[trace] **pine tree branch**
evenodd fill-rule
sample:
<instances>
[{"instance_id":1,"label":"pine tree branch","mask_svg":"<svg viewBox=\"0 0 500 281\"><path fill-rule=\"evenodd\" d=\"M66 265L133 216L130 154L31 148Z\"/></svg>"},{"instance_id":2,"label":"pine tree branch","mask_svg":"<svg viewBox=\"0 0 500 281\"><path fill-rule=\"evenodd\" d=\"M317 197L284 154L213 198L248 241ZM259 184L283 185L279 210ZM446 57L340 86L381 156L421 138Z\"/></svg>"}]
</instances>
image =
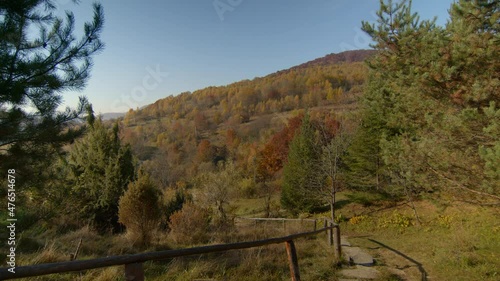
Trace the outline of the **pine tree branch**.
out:
<instances>
[{"instance_id":1,"label":"pine tree branch","mask_svg":"<svg viewBox=\"0 0 500 281\"><path fill-rule=\"evenodd\" d=\"M60 64L64 63L70 59L72 59L75 55L77 53L84 48L87 44L88 40L78 47L74 53L72 52L63 58L59 60L54 62L52 66L47 67L44 71L36 73L26 78L21 83L25 83L37 77L42 76L50 72L55 70Z\"/></svg>"},{"instance_id":2,"label":"pine tree branch","mask_svg":"<svg viewBox=\"0 0 500 281\"><path fill-rule=\"evenodd\" d=\"M12 59L12 60L9 71L10 73L9 72L8 84L12 83L12 79L13 79L15 65L20 51L21 51L21 43L23 35L22 36L25 23L25 22L23 19L20 24L19 35L19 40L16 45L16 50Z\"/></svg>"}]
</instances>

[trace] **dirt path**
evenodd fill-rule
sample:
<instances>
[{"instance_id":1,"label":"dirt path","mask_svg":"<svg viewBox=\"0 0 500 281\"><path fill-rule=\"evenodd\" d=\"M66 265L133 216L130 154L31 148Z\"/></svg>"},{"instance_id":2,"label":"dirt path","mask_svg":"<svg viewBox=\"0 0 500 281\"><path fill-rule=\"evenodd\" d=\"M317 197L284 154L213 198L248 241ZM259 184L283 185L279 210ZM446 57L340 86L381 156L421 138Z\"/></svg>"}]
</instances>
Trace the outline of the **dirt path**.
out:
<instances>
[{"instance_id":1,"label":"dirt path","mask_svg":"<svg viewBox=\"0 0 500 281\"><path fill-rule=\"evenodd\" d=\"M356 237L352 238L346 237L345 240L349 246L343 246L344 252L349 256L350 250L357 248L364 254L360 254L365 258L360 262L365 263L367 258L365 254L372 256L374 260L372 266L365 264L378 271L379 271L378 275L373 274L371 278L364 277L366 272L362 267L358 277L355 271L351 276L349 270L347 275L343 275L350 278L358 278L362 280L370 279L381 280L385 278L390 278L390 280L419 281L426 281L430 279L425 269L420 262L390 246L368 237ZM360 269L360 265L356 265L356 268L350 268L353 269ZM351 263L356 264L352 258L351 259ZM356 255L357 249L354 254L352 252L351 255ZM362 244L364 247L356 247ZM347 280L358 280L356 279L344 279Z\"/></svg>"}]
</instances>

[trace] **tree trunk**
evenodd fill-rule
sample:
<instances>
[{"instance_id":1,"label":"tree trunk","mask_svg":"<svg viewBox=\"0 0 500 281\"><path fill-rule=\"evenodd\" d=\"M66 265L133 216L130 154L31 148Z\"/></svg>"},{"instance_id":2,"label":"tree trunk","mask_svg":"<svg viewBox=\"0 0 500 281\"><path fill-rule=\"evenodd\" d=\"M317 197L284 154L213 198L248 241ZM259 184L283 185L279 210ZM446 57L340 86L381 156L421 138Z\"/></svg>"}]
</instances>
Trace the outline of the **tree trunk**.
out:
<instances>
[{"instance_id":1,"label":"tree trunk","mask_svg":"<svg viewBox=\"0 0 500 281\"><path fill-rule=\"evenodd\" d=\"M266 185L265 186L266 191L265 202L265 213L264 217L268 218L270 217L271 209L270 207L271 195L270 187Z\"/></svg>"},{"instance_id":2,"label":"tree trunk","mask_svg":"<svg viewBox=\"0 0 500 281\"><path fill-rule=\"evenodd\" d=\"M330 203L330 213L332 222L335 222L335 195L332 197L332 201Z\"/></svg>"},{"instance_id":3,"label":"tree trunk","mask_svg":"<svg viewBox=\"0 0 500 281\"><path fill-rule=\"evenodd\" d=\"M417 212L416 209L413 198L413 196L406 183L406 181L405 179L404 185L404 189L408 200L414 213L415 219L416 217L417 225L420 226L421 224L421 222Z\"/></svg>"}]
</instances>

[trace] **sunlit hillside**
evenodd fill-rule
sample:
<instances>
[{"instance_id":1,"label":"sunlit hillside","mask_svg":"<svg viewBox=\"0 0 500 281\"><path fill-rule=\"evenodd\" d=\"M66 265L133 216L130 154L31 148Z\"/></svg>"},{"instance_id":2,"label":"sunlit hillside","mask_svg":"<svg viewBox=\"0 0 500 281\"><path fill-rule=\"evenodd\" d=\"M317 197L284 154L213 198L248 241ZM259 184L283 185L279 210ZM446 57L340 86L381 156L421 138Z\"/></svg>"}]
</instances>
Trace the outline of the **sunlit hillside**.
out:
<instances>
[{"instance_id":1,"label":"sunlit hillside","mask_svg":"<svg viewBox=\"0 0 500 281\"><path fill-rule=\"evenodd\" d=\"M298 114L298 110L308 109L314 114L328 115L332 117L341 115L351 111L357 107L357 100L362 92L368 69L363 61L375 51L361 50L329 55L286 70L282 70L264 77L236 82L226 86L211 87L166 98L137 111L131 109L122 120L123 128L122 132L124 141L130 143L135 153L145 164L164 186L173 185L180 180L188 181L200 171L215 168L215 162L222 159L231 159L239 165L245 166L250 162L262 145L266 143L272 135L284 127L288 119ZM207 157L202 156L204 150L210 150ZM160 174L158 170L170 171ZM254 168L246 167L248 173Z\"/></svg>"}]
</instances>

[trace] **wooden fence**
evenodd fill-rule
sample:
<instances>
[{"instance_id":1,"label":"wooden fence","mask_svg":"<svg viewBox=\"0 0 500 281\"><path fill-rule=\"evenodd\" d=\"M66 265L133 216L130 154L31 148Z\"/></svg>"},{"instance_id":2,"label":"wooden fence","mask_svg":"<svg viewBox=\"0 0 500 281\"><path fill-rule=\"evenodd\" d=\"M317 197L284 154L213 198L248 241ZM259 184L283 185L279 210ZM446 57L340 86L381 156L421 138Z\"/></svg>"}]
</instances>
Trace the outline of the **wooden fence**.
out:
<instances>
[{"instance_id":1,"label":"wooden fence","mask_svg":"<svg viewBox=\"0 0 500 281\"><path fill-rule=\"evenodd\" d=\"M198 247L174 250L152 252L129 255L113 256L95 259L53 263L37 265L16 267L14 273L9 272L7 268L0 268L0 280L13 279L38 276L59 273L73 272L120 265L125 265L125 279L131 281L144 281L144 276L143 263L147 261L159 260L178 257L228 251L232 250L258 247L272 244L285 243L289 264L292 281L300 281L300 276L298 264L298 258L293 240L304 237L315 235L326 231L330 233L334 229L338 238L338 243L335 247L335 255L340 258L340 230L338 225L331 224L318 230L294 234L286 236L253 241L234 243L213 245Z\"/></svg>"},{"instance_id":2,"label":"wooden fence","mask_svg":"<svg viewBox=\"0 0 500 281\"><path fill-rule=\"evenodd\" d=\"M281 222L284 232L286 229L286 223L289 222L298 222L302 223L307 222L312 222L313 224L313 229L316 230L317 228L317 220L315 219L299 219L279 218L260 218L242 217L238 217L235 219L240 220L245 220L254 221L256 225L258 221L259 222L269 222L267 221L274 222Z\"/></svg>"},{"instance_id":3,"label":"wooden fence","mask_svg":"<svg viewBox=\"0 0 500 281\"><path fill-rule=\"evenodd\" d=\"M254 221L256 227L258 222L281 222L282 224L283 231L286 232L287 226L286 222L298 222L302 223L307 222L313 222L313 230L317 230L318 225L318 221L323 221L323 227L327 227L329 225L334 227L334 229L339 230L338 225L334 223L331 219L326 218L312 219L300 219L278 218L261 218L241 217L236 218L242 220L247 220ZM341 250L340 232L338 230L335 236L331 228L330 230L329 228L327 237L329 245L334 245L337 258L339 258Z\"/></svg>"}]
</instances>

